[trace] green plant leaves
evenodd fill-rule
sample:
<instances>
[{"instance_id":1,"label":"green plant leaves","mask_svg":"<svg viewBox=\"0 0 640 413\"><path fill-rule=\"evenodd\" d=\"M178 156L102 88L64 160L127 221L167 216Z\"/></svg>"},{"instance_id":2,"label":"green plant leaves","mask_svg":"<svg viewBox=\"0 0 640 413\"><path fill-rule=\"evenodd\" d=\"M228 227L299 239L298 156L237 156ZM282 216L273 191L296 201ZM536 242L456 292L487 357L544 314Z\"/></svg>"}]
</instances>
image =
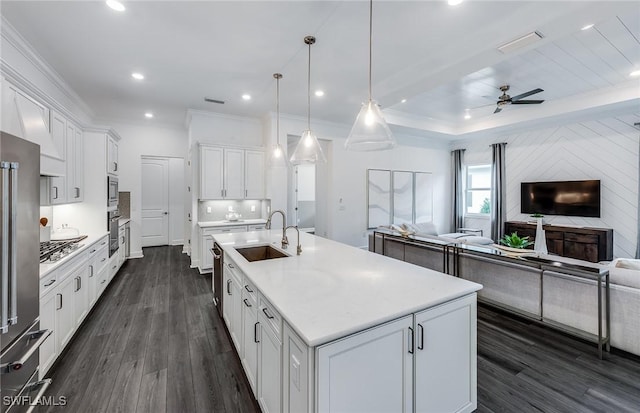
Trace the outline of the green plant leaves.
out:
<instances>
[{"instance_id":1,"label":"green plant leaves","mask_svg":"<svg viewBox=\"0 0 640 413\"><path fill-rule=\"evenodd\" d=\"M524 237L519 237L516 231L510 235L505 234L503 238L499 242L504 245L513 248L523 249L534 243L530 241L528 236Z\"/></svg>"}]
</instances>

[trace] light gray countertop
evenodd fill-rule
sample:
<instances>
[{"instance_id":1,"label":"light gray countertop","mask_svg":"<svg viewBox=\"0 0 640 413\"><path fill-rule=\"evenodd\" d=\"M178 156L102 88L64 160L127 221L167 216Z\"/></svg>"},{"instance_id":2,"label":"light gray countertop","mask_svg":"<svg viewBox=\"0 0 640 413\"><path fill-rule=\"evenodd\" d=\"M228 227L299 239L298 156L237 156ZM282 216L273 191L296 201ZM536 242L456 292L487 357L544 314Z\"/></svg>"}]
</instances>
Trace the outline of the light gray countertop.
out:
<instances>
[{"instance_id":1,"label":"light gray countertop","mask_svg":"<svg viewBox=\"0 0 640 413\"><path fill-rule=\"evenodd\" d=\"M52 263L41 263L39 266L39 273L40 279L56 269L65 264L97 242L104 237L108 237L109 233L105 231L106 232L101 233L88 235L84 240L80 241L80 248L74 251L70 254L59 260ZM108 244L108 238L107 240L107 246Z\"/></svg>"},{"instance_id":2,"label":"light gray countertop","mask_svg":"<svg viewBox=\"0 0 640 413\"><path fill-rule=\"evenodd\" d=\"M197 223L200 228L214 227L229 226L235 226L265 224L267 220L265 219L243 219L235 221L224 220L218 221L200 221Z\"/></svg>"}]
</instances>

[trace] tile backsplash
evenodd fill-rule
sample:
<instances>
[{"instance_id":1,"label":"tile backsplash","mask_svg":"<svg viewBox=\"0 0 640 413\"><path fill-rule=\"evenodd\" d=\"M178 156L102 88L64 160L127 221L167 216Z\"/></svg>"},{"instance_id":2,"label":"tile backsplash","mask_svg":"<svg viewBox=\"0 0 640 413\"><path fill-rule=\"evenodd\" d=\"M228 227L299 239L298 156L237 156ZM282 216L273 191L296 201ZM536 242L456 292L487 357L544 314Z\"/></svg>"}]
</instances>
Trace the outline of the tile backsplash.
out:
<instances>
[{"instance_id":1,"label":"tile backsplash","mask_svg":"<svg viewBox=\"0 0 640 413\"><path fill-rule=\"evenodd\" d=\"M254 219L267 218L270 210L270 200L224 200L202 201L198 201L198 221L215 221L226 220L225 215L230 212L229 208L241 215L241 219Z\"/></svg>"}]
</instances>

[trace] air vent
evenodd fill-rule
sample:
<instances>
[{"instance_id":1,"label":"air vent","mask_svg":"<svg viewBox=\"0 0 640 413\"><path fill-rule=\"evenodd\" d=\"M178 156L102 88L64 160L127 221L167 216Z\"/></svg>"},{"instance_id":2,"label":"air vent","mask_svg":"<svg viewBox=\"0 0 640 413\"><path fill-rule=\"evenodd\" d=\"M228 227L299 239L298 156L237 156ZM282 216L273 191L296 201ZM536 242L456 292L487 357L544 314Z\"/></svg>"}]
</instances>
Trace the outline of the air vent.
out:
<instances>
[{"instance_id":1,"label":"air vent","mask_svg":"<svg viewBox=\"0 0 640 413\"><path fill-rule=\"evenodd\" d=\"M225 104L225 102L220 100L213 99L205 97L204 100L206 102L220 104Z\"/></svg>"},{"instance_id":2,"label":"air vent","mask_svg":"<svg viewBox=\"0 0 640 413\"><path fill-rule=\"evenodd\" d=\"M505 54L510 53L516 50L524 47L534 43L540 40L544 37L541 33L535 31L498 47L499 51Z\"/></svg>"}]
</instances>

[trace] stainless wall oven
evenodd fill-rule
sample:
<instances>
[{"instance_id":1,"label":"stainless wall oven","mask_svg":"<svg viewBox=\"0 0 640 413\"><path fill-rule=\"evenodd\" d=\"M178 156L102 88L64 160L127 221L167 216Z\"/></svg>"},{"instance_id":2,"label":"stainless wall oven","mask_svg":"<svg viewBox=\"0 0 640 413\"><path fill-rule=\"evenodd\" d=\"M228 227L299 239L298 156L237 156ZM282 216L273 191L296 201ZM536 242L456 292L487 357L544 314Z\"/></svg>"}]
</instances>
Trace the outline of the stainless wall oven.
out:
<instances>
[{"instance_id":1,"label":"stainless wall oven","mask_svg":"<svg viewBox=\"0 0 640 413\"><path fill-rule=\"evenodd\" d=\"M114 209L118 207L119 201L119 197L118 178L112 176L108 176L107 178L108 196L108 200L107 205L110 209Z\"/></svg>"},{"instance_id":2,"label":"stainless wall oven","mask_svg":"<svg viewBox=\"0 0 640 413\"><path fill-rule=\"evenodd\" d=\"M119 246L119 222L120 216L119 212L116 208L115 210L108 211L108 219L109 241L109 258L118 250Z\"/></svg>"}]
</instances>

